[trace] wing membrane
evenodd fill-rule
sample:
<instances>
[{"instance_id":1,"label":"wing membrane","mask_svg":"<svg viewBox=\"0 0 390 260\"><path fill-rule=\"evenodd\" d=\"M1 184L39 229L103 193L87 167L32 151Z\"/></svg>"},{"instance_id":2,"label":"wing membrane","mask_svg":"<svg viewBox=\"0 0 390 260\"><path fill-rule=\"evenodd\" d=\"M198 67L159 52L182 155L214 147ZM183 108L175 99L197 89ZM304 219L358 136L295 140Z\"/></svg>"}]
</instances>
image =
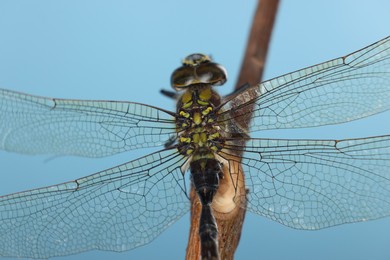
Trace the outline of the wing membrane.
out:
<instances>
[{"instance_id":1,"label":"wing membrane","mask_svg":"<svg viewBox=\"0 0 390 260\"><path fill-rule=\"evenodd\" d=\"M71 254L83 251L95 249L119 251L128 250L149 242L190 209L188 199L183 191L185 187L180 167L184 162L182 156L177 153L176 148L155 153L107 170L73 181L53 186L9 195L0 197L0 255L18 257L41 258Z\"/></svg>"},{"instance_id":2,"label":"wing membrane","mask_svg":"<svg viewBox=\"0 0 390 260\"><path fill-rule=\"evenodd\" d=\"M246 184L249 189L248 198L248 209L254 212L277 221L287 226L300 229L319 229L335 225L379 218L390 215L390 135L384 136L336 141L332 140L291 140L249 139L246 148L232 146L230 149L243 149L245 153L242 162L246 178Z\"/></svg>"},{"instance_id":3,"label":"wing membrane","mask_svg":"<svg viewBox=\"0 0 390 260\"><path fill-rule=\"evenodd\" d=\"M247 89L237 95L224 105L224 112L220 116L220 122L229 122L234 119L243 125L249 125L249 131L276 129L308 127L342 123L376 114L390 109L390 36L384 39L350 55L284 75ZM248 117L249 111L253 111L252 117Z\"/></svg>"},{"instance_id":4,"label":"wing membrane","mask_svg":"<svg viewBox=\"0 0 390 260\"><path fill-rule=\"evenodd\" d=\"M39 97L11 91L0 89L0 149L22 153L33 154L45 154L74 155L90 157L98 157L110 155L133 149L158 146L164 144L175 131L174 126L174 117L166 111L150 106L136 103L112 101L92 101L57 99Z\"/></svg>"}]
</instances>

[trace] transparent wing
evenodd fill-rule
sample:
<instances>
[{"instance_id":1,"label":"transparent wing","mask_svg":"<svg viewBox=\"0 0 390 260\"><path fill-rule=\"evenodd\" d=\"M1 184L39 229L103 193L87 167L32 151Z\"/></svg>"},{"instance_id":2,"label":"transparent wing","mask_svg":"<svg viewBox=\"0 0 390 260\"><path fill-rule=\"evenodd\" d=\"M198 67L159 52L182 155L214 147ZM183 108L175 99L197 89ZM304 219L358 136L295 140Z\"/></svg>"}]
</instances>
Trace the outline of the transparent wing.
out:
<instances>
[{"instance_id":1,"label":"transparent wing","mask_svg":"<svg viewBox=\"0 0 390 260\"><path fill-rule=\"evenodd\" d=\"M47 154L74 155L92 157L106 156L133 149L163 145L175 132L174 123L174 117L166 111L150 106L136 103L111 101L91 101L58 99L39 97L7 90L0 89L0 149L22 153L35 154Z\"/></svg>"},{"instance_id":2,"label":"transparent wing","mask_svg":"<svg viewBox=\"0 0 390 260\"><path fill-rule=\"evenodd\" d=\"M54 256L67 255L83 251L95 249L119 251L127 250L149 242L189 210L189 205L185 190L184 179L179 167L184 163L183 158L175 149L154 153L119 166L73 181L54 186L18 193L0 197L0 255L5 256L37 258L46 258Z\"/></svg>"},{"instance_id":3,"label":"transparent wing","mask_svg":"<svg viewBox=\"0 0 390 260\"><path fill-rule=\"evenodd\" d=\"M369 116L390 109L390 36L380 41L349 55L278 77L242 91L224 105L219 121L224 124L233 120L237 121L243 125L249 125L249 131L273 129L309 127L341 123ZM253 110L252 116L247 115Z\"/></svg>"},{"instance_id":4,"label":"transparent wing","mask_svg":"<svg viewBox=\"0 0 390 260\"><path fill-rule=\"evenodd\" d=\"M385 136L336 141L330 140L284 140L250 139L247 143L247 147L233 146L229 149L240 149L245 151L242 161L243 168L246 175L246 185L249 190L248 197L248 210L277 221L287 226L300 229L319 229L340 224L375 219L390 215L390 135Z\"/></svg>"}]
</instances>

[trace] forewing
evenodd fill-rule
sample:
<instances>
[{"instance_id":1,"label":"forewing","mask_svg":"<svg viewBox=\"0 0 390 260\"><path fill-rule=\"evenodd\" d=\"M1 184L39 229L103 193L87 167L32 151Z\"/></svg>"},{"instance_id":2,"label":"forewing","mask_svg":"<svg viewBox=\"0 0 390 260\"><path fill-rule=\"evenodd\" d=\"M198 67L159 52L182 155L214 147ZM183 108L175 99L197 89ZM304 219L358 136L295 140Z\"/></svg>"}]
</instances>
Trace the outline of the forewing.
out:
<instances>
[{"instance_id":1,"label":"forewing","mask_svg":"<svg viewBox=\"0 0 390 260\"><path fill-rule=\"evenodd\" d=\"M261 139L249 139L246 148L239 146L226 146L230 149L245 151L242 161L248 192L248 210L277 221L287 226L299 229L319 229L341 224L380 218L390 215L390 135L385 136L335 141L331 140L283 140Z\"/></svg>"},{"instance_id":2,"label":"forewing","mask_svg":"<svg viewBox=\"0 0 390 260\"><path fill-rule=\"evenodd\" d=\"M310 127L342 123L376 114L390 109L390 36L380 41L347 56L336 59L281 76L246 89L238 94L224 105L218 121L223 125L230 122L235 121L244 126L249 125L249 131L275 129ZM234 127L227 131L236 131ZM251 112L253 116L248 116Z\"/></svg>"},{"instance_id":3,"label":"forewing","mask_svg":"<svg viewBox=\"0 0 390 260\"><path fill-rule=\"evenodd\" d=\"M42 258L72 254L93 249L123 251L148 243L189 210L189 203L185 192L184 177L179 167L184 163L184 158L176 152L176 148L155 153L116 167L73 181L53 186L9 195L0 197L0 255L17 257Z\"/></svg>"},{"instance_id":4,"label":"forewing","mask_svg":"<svg viewBox=\"0 0 390 260\"><path fill-rule=\"evenodd\" d=\"M112 101L90 101L58 99L39 97L7 90L0 89L0 149L27 154L44 154L73 155L91 157L101 157L139 148L161 146L175 133L174 117L166 111L150 106L136 103Z\"/></svg>"}]
</instances>

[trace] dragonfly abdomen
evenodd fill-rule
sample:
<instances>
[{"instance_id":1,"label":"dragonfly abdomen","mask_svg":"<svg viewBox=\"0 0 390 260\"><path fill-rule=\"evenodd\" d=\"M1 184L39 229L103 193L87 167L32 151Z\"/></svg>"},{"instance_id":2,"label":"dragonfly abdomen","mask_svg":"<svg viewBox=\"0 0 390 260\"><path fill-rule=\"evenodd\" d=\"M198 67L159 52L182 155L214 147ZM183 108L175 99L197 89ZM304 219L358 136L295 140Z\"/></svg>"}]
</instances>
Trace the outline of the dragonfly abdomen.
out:
<instances>
[{"instance_id":1,"label":"dragonfly abdomen","mask_svg":"<svg viewBox=\"0 0 390 260\"><path fill-rule=\"evenodd\" d=\"M219 254L218 247L218 231L215 218L214 217L210 205L203 205L200 217L199 234L200 239L201 243L201 255L202 259L213 260L220 260Z\"/></svg>"},{"instance_id":2,"label":"dragonfly abdomen","mask_svg":"<svg viewBox=\"0 0 390 260\"><path fill-rule=\"evenodd\" d=\"M190 164L191 178L192 182L201 202L202 208L199 223L199 235L201 243L201 249L202 259L219 259L218 246L218 230L216 222L212 212L211 205L213 198L219 187L219 181L222 175L222 166L220 162L214 158L213 154L208 153L202 154L203 153L194 155L194 159Z\"/></svg>"}]
</instances>

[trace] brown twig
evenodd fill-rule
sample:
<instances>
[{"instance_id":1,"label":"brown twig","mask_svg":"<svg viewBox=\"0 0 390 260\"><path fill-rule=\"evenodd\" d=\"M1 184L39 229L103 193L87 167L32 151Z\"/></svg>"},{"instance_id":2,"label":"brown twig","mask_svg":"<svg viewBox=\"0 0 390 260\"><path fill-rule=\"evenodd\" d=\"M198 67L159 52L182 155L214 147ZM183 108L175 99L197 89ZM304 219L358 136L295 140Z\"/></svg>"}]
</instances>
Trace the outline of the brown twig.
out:
<instances>
[{"instance_id":1,"label":"brown twig","mask_svg":"<svg viewBox=\"0 0 390 260\"><path fill-rule=\"evenodd\" d=\"M278 6L279 0L259 0L259 2L252 25L243 62L241 68L235 89L238 89L247 83L252 86L257 84L262 81L262 76L267 53L276 14Z\"/></svg>"},{"instance_id":2,"label":"brown twig","mask_svg":"<svg viewBox=\"0 0 390 260\"><path fill-rule=\"evenodd\" d=\"M254 18L245 54L240 73L235 89L237 90L245 84L253 85L257 84L261 81L267 52L274 22L279 0L259 0L259 3ZM237 206L236 209L228 213L219 213L214 207L213 211L217 222L219 235L219 252L221 260L229 260L234 258L234 254L240 240L241 232L246 210L245 209L246 200L244 199L236 202ZM191 225L188 245L186 255L186 260L200 260L200 243L198 234L201 205L197 195L192 187L190 196L191 202ZM244 175L240 166L237 162L236 165L230 165L229 169L233 168L237 169L238 175L237 193L241 195L240 197L245 198L246 189L244 183ZM232 184L225 180L231 180L230 174L225 166L224 171L225 178L221 179L220 190L228 187ZM251 107L247 112L250 118ZM241 125L245 128L249 127L246 125Z\"/></svg>"}]
</instances>

